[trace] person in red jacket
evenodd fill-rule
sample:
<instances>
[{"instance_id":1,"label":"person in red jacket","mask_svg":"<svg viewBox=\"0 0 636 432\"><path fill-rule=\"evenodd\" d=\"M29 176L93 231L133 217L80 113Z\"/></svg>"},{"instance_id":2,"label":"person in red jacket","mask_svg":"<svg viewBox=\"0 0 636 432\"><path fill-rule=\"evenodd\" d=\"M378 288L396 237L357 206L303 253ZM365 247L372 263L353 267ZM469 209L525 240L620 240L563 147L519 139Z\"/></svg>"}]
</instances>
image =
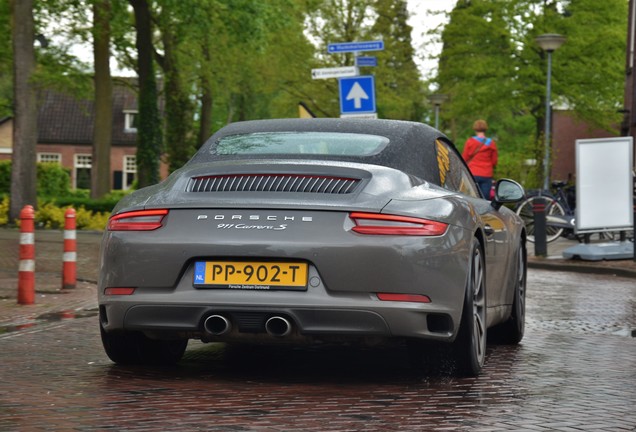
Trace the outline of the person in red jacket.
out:
<instances>
[{"instance_id":1,"label":"person in red jacket","mask_svg":"<svg viewBox=\"0 0 636 432\"><path fill-rule=\"evenodd\" d=\"M477 134L466 141L462 155L475 179L485 199L490 199L490 193L493 180L494 168L496 167L498 159L498 152L496 142L485 135L488 125L485 120L476 120L473 125L473 130Z\"/></svg>"}]
</instances>

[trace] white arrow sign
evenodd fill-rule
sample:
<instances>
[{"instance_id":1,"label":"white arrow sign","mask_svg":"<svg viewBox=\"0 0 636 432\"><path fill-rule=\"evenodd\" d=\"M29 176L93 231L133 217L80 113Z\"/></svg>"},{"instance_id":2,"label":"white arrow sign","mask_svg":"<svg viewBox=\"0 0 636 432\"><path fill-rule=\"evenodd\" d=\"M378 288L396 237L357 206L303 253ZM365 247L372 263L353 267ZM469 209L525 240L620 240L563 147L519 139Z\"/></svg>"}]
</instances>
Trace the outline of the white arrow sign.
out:
<instances>
[{"instance_id":1,"label":"white arrow sign","mask_svg":"<svg viewBox=\"0 0 636 432\"><path fill-rule=\"evenodd\" d=\"M343 78L339 78L339 94L341 114L351 114L376 113L374 82L374 75L368 76L359 76Z\"/></svg>"},{"instance_id":2,"label":"white arrow sign","mask_svg":"<svg viewBox=\"0 0 636 432\"><path fill-rule=\"evenodd\" d=\"M312 69L312 79L323 79L345 77L352 77L358 75L358 70L356 66L347 66L345 67L324 68L316 69Z\"/></svg>"},{"instance_id":3,"label":"white arrow sign","mask_svg":"<svg viewBox=\"0 0 636 432\"><path fill-rule=\"evenodd\" d=\"M355 82L351 89L347 95L345 100L354 100L354 105L355 109L360 109L362 104L361 99L369 99L369 97L362 87L360 86L358 82Z\"/></svg>"}]
</instances>

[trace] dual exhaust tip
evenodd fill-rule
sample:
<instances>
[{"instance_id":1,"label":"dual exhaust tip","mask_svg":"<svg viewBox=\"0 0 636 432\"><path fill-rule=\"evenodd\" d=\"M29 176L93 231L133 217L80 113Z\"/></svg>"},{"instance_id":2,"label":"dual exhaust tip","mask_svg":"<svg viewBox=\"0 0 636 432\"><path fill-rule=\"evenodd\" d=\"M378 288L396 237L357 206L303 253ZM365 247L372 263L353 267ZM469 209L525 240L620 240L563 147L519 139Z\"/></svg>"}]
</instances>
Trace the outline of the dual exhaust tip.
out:
<instances>
[{"instance_id":1,"label":"dual exhaust tip","mask_svg":"<svg viewBox=\"0 0 636 432\"><path fill-rule=\"evenodd\" d=\"M232 325L229 319L221 315L214 314L205 319L203 326L206 332L215 336L220 336L229 333L232 329ZM265 330L270 336L279 337L283 337L288 336L291 332L292 326L289 320L280 316L273 316L268 318L265 324Z\"/></svg>"}]
</instances>

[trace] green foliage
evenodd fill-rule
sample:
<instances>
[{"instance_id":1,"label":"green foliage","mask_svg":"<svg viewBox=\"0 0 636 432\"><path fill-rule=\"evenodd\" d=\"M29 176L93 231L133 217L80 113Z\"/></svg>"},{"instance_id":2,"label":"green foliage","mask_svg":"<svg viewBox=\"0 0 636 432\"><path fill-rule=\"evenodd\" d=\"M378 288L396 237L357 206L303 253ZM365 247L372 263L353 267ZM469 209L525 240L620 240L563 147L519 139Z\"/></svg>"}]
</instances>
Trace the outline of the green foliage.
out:
<instances>
[{"instance_id":1,"label":"green foliage","mask_svg":"<svg viewBox=\"0 0 636 432\"><path fill-rule=\"evenodd\" d=\"M48 229L63 229L65 224L65 214L68 207L58 207L54 203L40 203L35 213L35 223L37 227ZM110 214L109 212L96 212L88 210L83 207L76 208L76 229L101 231L105 228ZM0 226L8 225L9 201L9 197L5 196L0 199ZM16 225L19 227L21 221L16 219Z\"/></svg>"},{"instance_id":2,"label":"green foliage","mask_svg":"<svg viewBox=\"0 0 636 432\"><path fill-rule=\"evenodd\" d=\"M380 118L420 121L422 117L422 103L424 96L419 80L419 74L414 59L415 54L411 41L412 27L407 24L408 14L406 1L386 0L377 0L374 6L378 16L371 30L373 39L383 39L385 43L385 49L377 53L378 65L376 72L377 86L376 91L378 103L378 114Z\"/></svg>"},{"instance_id":3,"label":"green foliage","mask_svg":"<svg viewBox=\"0 0 636 432\"><path fill-rule=\"evenodd\" d=\"M37 192L39 197L52 197L67 196L71 194L70 185L70 173L68 169L63 168L59 165L54 163L39 163L36 165L37 187ZM0 161L0 194L10 194L11 174L11 160Z\"/></svg>"},{"instance_id":4,"label":"green foliage","mask_svg":"<svg viewBox=\"0 0 636 432\"><path fill-rule=\"evenodd\" d=\"M42 199L48 203L51 203L59 207L63 207L84 208L90 211L97 212L105 212L110 213L120 199L131 192L131 190L124 191L122 190L112 191L99 199L94 199L90 198L90 191L86 189L77 189L70 191L67 195L61 196L49 196Z\"/></svg>"},{"instance_id":5,"label":"green foliage","mask_svg":"<svg viewBox=\"0 0 636 432\"><path fill-rule=\"evenodd\" d=\"M0 1L0 34L6 35L0 39L0 119L12 115L13 85L12 77L13 63L13 57L11 31L10 1Z\"/></svg>"},{"instance_id":6,"label":"green foliage","mask_svg":"<svg viewBox=\"0 0 636 432\"><path fill-rule=\"evenodd\" d=\"M47 46L49 47L36 50L36 57L37 67L33 79L39 89L55 90L75 97L79 99L92 99L92 77L88 74L89 66L67 52L67 48L52 46Z\"/></svg>"},{"instance_id":7,"label":"green foliage","mask_svg":"<svg viewBox=\"0 0 636 432\"><path fill-rule=\"evenodd\" d=\"M0 163L0 195L5 194L10 194L11 174L11 160L2 160Z\"/></svg>"},{"instance_id":8,"label":"green foliage","mask_svg":"<svg viewBox=\"0 0 636 432\"><path fill-rule=\"evenodd\" d=\"M146 85L145 90L140 91L139 98L139 119L137 149L136 157L138 169L139 182L141 187L159 183L159 169L160 157L163 150L163 146L161 128L161 121L157 105L158 98L156 85L152 76Z\"/></svg>"},{"instance_id":9,"label":"green foliage","mask_svg":"<svg viewBox=\"0 0 636 432\"><path fill-rule=\"evenodd\" d=\"M583 119L592 124L608 129L615 128L621 122L621 115L617 111L622 108L625 73L624 68L625 62L628 4L626 0L606 0L602 2L589 0L567 2L561 29L563 35L567 35L567 41L554 55L555 92ZM594 28L595 32L590 32L589 28Z\"/></svg>"},{"instance_id":10,"label":"green foliage","mask_svg":"<svg viewBox=\"0 0 636 432\"><path fill-rule=\"evenodd\" d=\"M56 206L63 207L84 208L90 211L110 213L119 200L119 198L111 195L108 195L102 198L96 200L88 197L75 197L71 196L56 198L51 200L50 203Z\"/></svg>"},{"instance_id":11,"label":"green foliage","mask_svg":"<svg viewBox=\"0 0 636 432\"><path fill-rule=\"evenodd\" d=\"M414 54L405 0L275 0L257 2L250 0L198 0L195 5L179 0L155 0L149 3L157 74L151 73L139 96L138 171L140 186L157 183L160 157L165 150L172 171L189 159L197 145L195 132L200 121L203 95L209 96L212 125L203 134L211 133L229 122L261 118L296 117L298 101L303 101L320 117L338 117L339 111L337 80L310 80L311 68L353 65L353 54L327 55L326 43L361 40L384 39L386 49L377 53L379 67L361 71L375 75L379 117L420 121L424 110L424 86L413 61ZM617 110L622 107L627 0L458 0L446 28L439 30L443 48L434 85L452 98L441 107L442 129L458 144L472 134L470 127L475 118L487 118L500 149L499 175L510 173L531 183L540 176L540 167L529 168L521 162L529 158L540 161L544 110L546 57L533 40L541 33L562 33L568 40L553 56L553 101L573 110L582 119L607 129L621 122ZM36 43L38 67L34 81L38 84L90 99L92 82L85 66L69 53L69 46L77 41L91 42L90 0L35 0L36 33L46 34L49 44L46 48ZM135 27L130 2L111 0L113 55L119 65L136 69L138 53L135 46ZM12 114L12 56L10 38L0 40L0 117ZM45 181L40 192L52 196L74 196L59 183ZM0 1L0 30L11 35L9 1ZM0 193L9 188L8 165L0 163ZM156 101L162 101L162 120Z\"/></svg>"},{"instance_id":12,"label":"green foliage","mask_svg":"<svg viewBox=\"0 0 636 432\"><path fill-rule=\"evenodd\" d=\"M90 197L90 190L88 189L74 189L70 191L68 195L66 195L67 198L80 199L86 199Z\"/></svg>"},{"instance_id":13,"label":"green foliage","mask_svg":"<svg viewBox=\"0 0 636 432\"><path fill-rule=\"evenodd\" d=\"M9 217L9 204L10 200L8 195L3 195L5 196L1 196L0 203L0 226L7 225L9 220L8 215Z\"/></svg>"},{"instance_id":14,"label":"green foliage","mask_svg":"<svg viewBox=\"0 0 636 432\"><path fill-rule=\"evenodd\" d=\"M88 230L102 231L106 228L110 215L110 211L103 212L91 211L83 207L79 207L76 212L76 221L77 229Z\"/></svg>"},{"instance_id":15,"label":"green foliage","mask_svg":"<svg viewBox=\"0 0 636 432\"><path fill-rule=\"evenodd\" d=\"M37 163L37 188L38 196L43 197L57 197L70 195L70 170L62 167L56 163Z\"/></svg>"},{"instance_id":16,"label":"green foliage","mask_svg":"<svg viewBox=\"0 0 636 432\"><path fill-rule=\"evenodd\" d=\"M515 80L514 65L510 60L514 52L513 40L506 24L505 10L501 2L490 0L476 0L469 2L460 1L451 14L449 23L442 32L443 49L439 62L439 74L437 78L441 93L450 94L450 101L444 104L443 117L459 120L458 127L467 131L477 118L486 118L491 125L503 124L513 115L512 108L518 103L514 98L514 90Z\"/></svg>"},{"instance_id":17,"label":"green foliage","mask_svg":"<svg viewBox=\"0 0 636 432\"><path fill-rule=\"evenodd\" d=\"M60 207L52 203L43 203L38 206L38 210L35 213L35 222L37 226L49 229L63 229L65 224L65 214L69 206L64 207ZM106 226L110 212L99 212L88 210L82 206L78 207L74 207L76 210L76 228L83 230L103 230Z\"/></svg>"},{"instance_id":18,"label":"green foliage","mask_svg":"<svg viewBox=\"0 0 636 432\"><path fill-rule=\"evenodd\" d=\"M306 3L307 19L307 32L315 43L317 51L312 67L352 66L354 62L353 53L331 55L327 54L327 43L383 39L385 46L385 50L372 53L378 58L378 68L363 69L362 74L375 74L378 116L382 118L421 121L423 110L424 93L417 68L414 62L414 53L411 37L412 28L407 24L408 14L406 1L384 0L318 0ZM320 116L339 117L338 84L336 80L312 80L297 88L305 93L298 97Z\"/></svg>"},{"instance_id":19,"label":"green foliage","mask_svg":"<svg viewBox=\"0 0 636 432\"><path fill-rule=\"evenodd\" d=\"M617 111L622 107L624 76L627 4L626 0L609 0L602 2L594 0L509 0L459 0L450 15L450 22L440 31L443 45L436 82L440 93L450 94L450 100L442 106L443 127L456 142L471 135L472 121L484 117L492 128L487 132L497 140L500 156L500 165L497 170L498 177L509 174L531 186L540 185L546 85L547 55L536 45L535 36L546 33L560 33L567 37L566 43L553 53L552 92L553 105L565 106L579 117L595 126L610 129L617 126L621 119ZM523 165L523 161L531 159L539 162L534 166Z\"/></svg>"}]
</instances>

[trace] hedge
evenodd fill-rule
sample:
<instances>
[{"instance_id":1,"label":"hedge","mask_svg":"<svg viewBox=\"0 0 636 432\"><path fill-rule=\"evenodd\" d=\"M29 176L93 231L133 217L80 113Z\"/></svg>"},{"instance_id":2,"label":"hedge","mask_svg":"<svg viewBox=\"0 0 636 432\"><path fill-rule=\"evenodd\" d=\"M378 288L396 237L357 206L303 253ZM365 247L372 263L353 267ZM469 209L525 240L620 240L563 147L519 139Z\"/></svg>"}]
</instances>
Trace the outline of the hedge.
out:
<instances>
[{"instance_id":1,"label":"hedge","mask_svg":"<svg viewBox=\"0 0 636 432\"><path fill-rule=\"evenodd\" d=\"M36 171L37 184L36 185L38 196L45 197L52 197L65 196L70 194L70 170L66 169L55 163L48 162L46 163L36 163ZM11 176L11 160L4 160L0 162L0 195L10 194Z\"/></svg>"}]
</instances>

